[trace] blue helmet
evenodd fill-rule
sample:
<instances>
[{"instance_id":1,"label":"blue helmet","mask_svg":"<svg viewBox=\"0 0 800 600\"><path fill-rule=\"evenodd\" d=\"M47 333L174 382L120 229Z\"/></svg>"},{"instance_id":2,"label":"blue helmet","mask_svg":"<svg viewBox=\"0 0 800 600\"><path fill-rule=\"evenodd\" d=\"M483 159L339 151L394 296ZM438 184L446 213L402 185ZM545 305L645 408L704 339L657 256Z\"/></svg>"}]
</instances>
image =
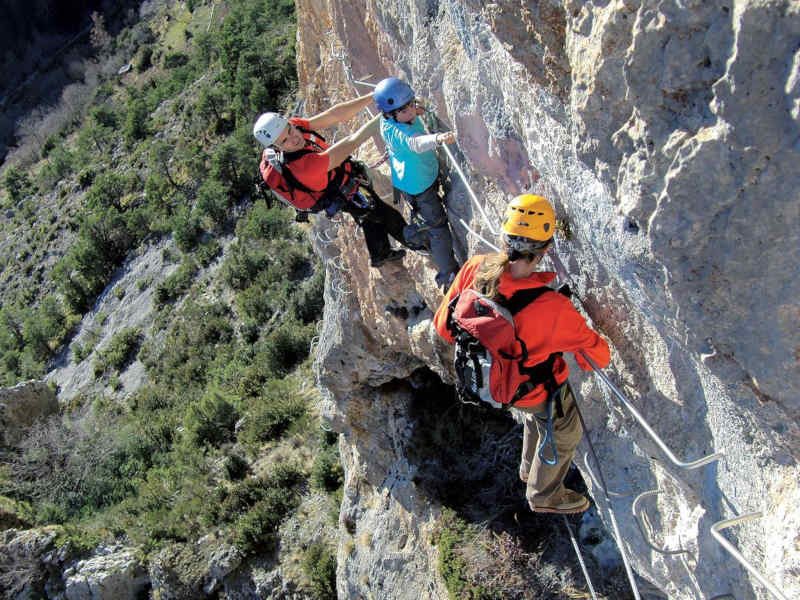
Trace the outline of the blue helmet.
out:
<instances>
[{"instance_id":1,"label":"blue helmet","mask_svg":"<svg viewBox=\"0 0 800 600\"><path fill-rule=\"evenodd\" d=\"M393 77L388 77L379 82L375 88L373 97L378 108L384 113L389 113L402 107L414 99L415 95L412 89L408 84L397 78Z\"/></svg>"}]
</instances>

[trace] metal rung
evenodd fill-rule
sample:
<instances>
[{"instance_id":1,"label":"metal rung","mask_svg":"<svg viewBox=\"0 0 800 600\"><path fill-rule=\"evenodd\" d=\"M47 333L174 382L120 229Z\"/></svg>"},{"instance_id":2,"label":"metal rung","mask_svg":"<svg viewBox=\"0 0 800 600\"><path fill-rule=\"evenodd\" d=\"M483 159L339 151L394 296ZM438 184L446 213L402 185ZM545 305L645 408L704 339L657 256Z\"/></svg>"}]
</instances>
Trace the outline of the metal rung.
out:
<instances>
[{"instance_id":1,"label":"metal rung","mask_svg":"<svg viewBox=\"0 0 800 600\"><path fill-rule=\"evenodd\" d=\"M647 527L644 521L644 514L643 509L640 509L639 504L645 497L654 496L659 494L660 490L652 490L643 492L636 497L633 502L631 508L635 521L646 544L655 551L662 554L668 555L691 554L687 549L669 550L661 548L654 545L650 539L646 531Z\"/></svg>"},{"instance_id":2,"label":"metal rung","mask_svg":"<svg viewBox=\"0 0 800 600\"><path fill-rule=\"evenodd\" d=\"M580 351L581 356L592 366L595 375L601 379L629 411L661 449L675 466L687 470L695 469L720 459L725 455L720 451L693 461L686 462L679 460L671 450L652 428L635 407L613 383L594 361L583 351ZM560 278L568 279L567 271L556 252L552 250L550 257Z\"/></svg>"},{"instance_id":3,"label":"metal rung","mask_svg":"<svg viewBox=\"0 0 800 600\"><path fill-rule=\"evenodd\" d=\"M753 512L733 518L719 521L713 524L710 529L712 536L748 571L773 595L780 600L789 600L775 585L768 580L726 539L720 533L722 530L742 523L763 517L763 512Z\"/></svg>"},{"instance_id":4,"label":"metal rung","mask_svg":"<svg viewBox=\"0 0 800 600\"><path fill-rule=\"evenodd\" d=\"M652 428L635 407L613 383L594 361L583 351L580 351L581 356L591 365L594 370L594 374L603 381L612 392L629 411L674 465L685 470L692 470L713 462L720 460L725 454L717 452L693 461L686 462L679 460L671 450Z\"/></svg>"}]
</instances>

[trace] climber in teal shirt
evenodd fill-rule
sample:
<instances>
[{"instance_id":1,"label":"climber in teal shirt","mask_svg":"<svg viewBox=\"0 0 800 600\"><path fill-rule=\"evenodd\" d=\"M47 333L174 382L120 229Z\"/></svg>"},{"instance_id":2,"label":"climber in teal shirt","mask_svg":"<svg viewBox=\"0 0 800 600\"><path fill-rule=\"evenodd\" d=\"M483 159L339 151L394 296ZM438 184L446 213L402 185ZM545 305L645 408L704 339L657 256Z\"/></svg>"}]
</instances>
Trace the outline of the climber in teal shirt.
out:
<instances>
[{"instance_id":1,"label":"climber in teal shirt","mask_svg":"<svg viewBox=\"0 0 800 600\"><path fill-rule=\"evenodd\" d=\"M413 91L407 84L396 78L386 78L376 86L373 96L378 108L382 111L381 132L389 153L393 186L409 204L412 210L411 225L406 233L406 241L412 244L416 242L420 247L429 246L432 258L437 268L436 284L445 291L459 268L453 253L453 246L446 213L438 189L438 162L435 149L438 144L455 142L454 132L426 134L419 116L424 110L416 105Z\"/></svg>"}]
</instances>

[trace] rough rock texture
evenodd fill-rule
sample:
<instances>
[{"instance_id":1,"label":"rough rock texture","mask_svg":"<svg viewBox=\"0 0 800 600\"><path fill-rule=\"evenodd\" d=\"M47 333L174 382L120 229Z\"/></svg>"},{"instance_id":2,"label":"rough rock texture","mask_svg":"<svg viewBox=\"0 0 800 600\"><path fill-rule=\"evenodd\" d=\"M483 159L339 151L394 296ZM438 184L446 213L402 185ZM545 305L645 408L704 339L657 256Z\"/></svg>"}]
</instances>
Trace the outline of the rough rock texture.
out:
<instances>
[{"instance_id":1,"label":"rough rock texture","mask_svg":"<svg viewBox=\"0 0 800 600\"><path fill-rule=\"evenodd\" d=\"M223 543L213 535L210 534L193 543L171 545L164 548L150 562L148 567L153 596L163 600L176 600L211 596L220 590L224 579L237 569L243 560L241 552L233 546Z\"/></svg>"},{"instance_id":2,"label":"rough rock texture","mask_svg":"<svg viewBox=\"0 0 800 600\"><path fill-rule=\"evenodd\" d=\"M57 550L54 543L60 529L59 527L46 527L21 531L13 529L9 529L0 533L0 590L5 598L20 600L37 597L51 596L62 591L60 571L67 549Z\"/></svg>"},{"instance_id":3,"label":"rough rock texture","mask_svg":"<svg viewBox=\"0 0 800 600\"><path fill-rule=\"evenodd\" d=\"M67 600L135 600L143 590L147 589L148 581L146 570L130 548L109 548L95 556L79 562L64 573L66 579L65 594Z\"/></svg>"},{"instance_id":4,"label":"rough rock texture","mask_svg":"<svg viewBox=\"0 0 800 600\"><path fill-rule=\"evenodd\" d=\"M708 534L712 523L734 515L763 510L764 518L724 532L787 597L800 596L799 499L800 417L800 281L795 277L800 246L800 74L800 6L787 0L722 1L614 0L599 2L503 0L487 4L468 0L298 0L298 66L308 114L356 93L347 77L403 75L460 137L456 154L491 220L500 215L507 199L528 183L554 201L561 216L569 220L573 239L560 243L560 253L588 316L613 345L613 364L608 372L682 461L720 450L725 459L693 471L676 468L609 393L572 369L608 485L621 496L613 505L635 569L675 599L734 593L737 598L765 597L765 591ZM325 408L335 430L345 433L342 446L347 471L342 529L381 533L340 547L339 593L367 597L378 581L398 597L437 597L444 593L435 573L435 551L427 542L437 506L414 491L413 471L403 444L409 434L408 389L395 383L425 364L447 380L450 353L430 332L429 317L438 300L431 265L417 255L379 272L367 266L362 240L347 218L317 238L329 269L325 326L320 340L319 377L329 393ZM491 242L497 240L456 179L447 201L458 250L486 251L457 221L462 218ZM643 501L655 546L689 549L688 555L661 555L647 547L630 514L632 496L653 488L662 492ZM386 305L406 308L407 321L384 311Z\"/></svg>"},{"instance_id":5,"label":"rough rock texture","mask_svg":"<svg viewBox=\"0 0 800 600\"><path fill-rule=\"evenodd\" d=\"M39 381L29 381L17 385L11 388L0 388L0 446L12 446L19 442L25 432L34 422L57 412L59 407L56 395L46 383Z\"/></svg>"}]
</instances>

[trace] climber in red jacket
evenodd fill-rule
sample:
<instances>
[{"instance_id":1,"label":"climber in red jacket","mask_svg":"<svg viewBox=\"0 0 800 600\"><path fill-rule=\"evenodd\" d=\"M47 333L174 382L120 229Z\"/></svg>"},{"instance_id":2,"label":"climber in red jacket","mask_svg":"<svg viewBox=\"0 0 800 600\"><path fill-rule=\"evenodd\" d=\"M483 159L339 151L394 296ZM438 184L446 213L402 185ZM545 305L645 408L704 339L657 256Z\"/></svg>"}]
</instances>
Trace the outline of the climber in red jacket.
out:
<instances>
[{"instance_id":1,"label":"climber in red jacket","mask_svg":"<svg viewBox=\"0 0 800 600\"><path fill-rule=\"evenodd\" d=\"M523 445L519 477L527 483L526 497L532 510L537 512L569 514L585 511L590 505L586 497L564 486L563 482L582 434L582 430L573 394L568 382L568 367L560 353L573 352L578 365L587 371L592 369L579 353L583 351L601 367L609 365L610 353L607 342L588 326L567 296L554 290L544 293L518 311L513 318L518 337L524 342L528 353L527 368L549 362L548 376L513 404L515 408L525 413ZM505 251L495 254L475 256L468 260L460 270L434 316L434 325L439 334L451 344L453 339L448 323L451 301L464 290L471 287L502 304L520 290L545 286L554 280L555 273L536 270L550 246L555 229L555 215L551 204L541 196L525 194L510 201L502 227Z\"/></svg>"},{"instance_id":2,"label":"climber in red jacket","mask_svg":"<svg viewBox=\"0 0 800 600\"><path fill-rule=\"evenodd\" d=\"M404 229L407 224L399 212L386 204L373 190L365 165L351 158L350 154L377 132L379 118L375 117L353 134L331 145L316 130L327 128L353 117L372 101L372 93L349 101L340 103L308 119L284 116L273 112L263 113L253 126L253 135L265 148L259 168L265 184L287 203L298 211L298 220L307 220L307 213L325 212L329 218L341 211L350 213L363 231L372 266L377 267L389 261L401 260L405 253L402 248L392 249L387 236L392 237L405 247Z\"/></svg>"}]
</instances>

